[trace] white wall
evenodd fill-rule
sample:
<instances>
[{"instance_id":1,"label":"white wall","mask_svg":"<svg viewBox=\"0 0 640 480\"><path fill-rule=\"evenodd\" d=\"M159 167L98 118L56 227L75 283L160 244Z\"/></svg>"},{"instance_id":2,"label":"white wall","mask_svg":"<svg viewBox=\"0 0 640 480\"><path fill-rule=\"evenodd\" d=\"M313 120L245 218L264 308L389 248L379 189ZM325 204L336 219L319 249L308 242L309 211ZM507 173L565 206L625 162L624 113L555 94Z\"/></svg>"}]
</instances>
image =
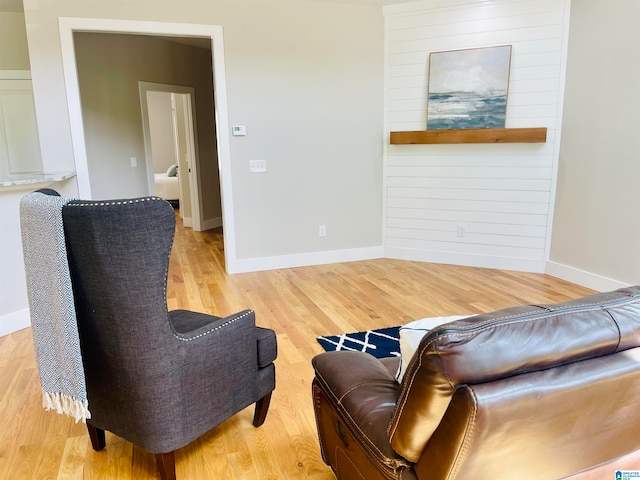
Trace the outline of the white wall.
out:
<instances>
[{"instance_id":1,"label":"white wall","mask_svg":"<svg viewBox=\"0 0 640 480\"><path fill-rule=\"evenodd\" d=\"M638 114L640 106L640 3L636 0L573 0L571 8L571 22L562 143L549 271L553 274L598 290L607 290L629 284L640 284L640 229L640 151Z\"/></svg>"},{"instance_id":2,"label":"white wall","mask_svg":"<svg viewBox=\"0 0 640 480\"><path fill-rule=\"evenodd\" d=\"M558 151L569 4L568 0L478 1L461 1L430 0L385 7L386 89L385 131L424 130L426 126L428 62L430 52L498 45L512 45L511 73L509 87L506 127L548 127L547 142L540 144L388 145L385 165L384 244L387 257L543 272L548 253L554 185ZM464 237L456 236L459 224L467 229Z\"/></svg>"},{"instance_id":3,"label":"white wall","mask_svg":"<svg viewBox=\"0 0 640 480\"><path fill-rule=\"evenodd\" d=\"M168 169L171 165L176 164L176 159L174 142L173 123L171 100L171 94L164 92L156 92L152 91L147 93L149 123L151 147L153 158L154 173L166 173Z\"/></svg>"},{"instance_id":4,"label":"white wall","mask_svg":"<svg viewBox=\"0 0 640 480\"><path fill-rule=\"evenodd\" d=\"M25 0L25 8L35 93L39 116L43 161L48 164L70 163L71 141L67 122L64 81L60 59L58 17L83 17L197 23L209 22L223 27L224 35L229 117L231 125L247 125L247 137L232 137L231 154L235 215L237 257L248 262L289 255L307 256L320 252L381 247L381 203L383 43L383 21L380 7L319 2L240 1L156 3L141 0L126 2L93 1L43 2ZM248 167L250 159L267 159L267 174L251 174ZM320 223L327 226L328 235L324 239L317 236Z\"/></svg>"},{"instance_id":5,"label":"white wall","mask_svg":"<svg viewBox=\"0 0 640 480\"><path fill-rule=\"evenodd\" d=\"M19 223L19 214L18 207L20 198L24 192L12 190L0 190L0 249L3 253L0 257L0 336L15 330L29 325L29 313L27 307L27 299ZM0 70L29 70L29 60L27 48L27 40L23 14L14 12L0 12Z\"/></svg>"},{"instance_id":6,"label":"white wall","mask_svg":"<svg viewBox=\"0 0 640 480\"><path fill-rule=\"evenodd\" d=\"M28 186L23 189L0 189L0 240L0 249L3 253L0 257L0 336L30 325L30 321L22 249L19 216L19 203L22 195L46 185L37 186ZM64 195L71 196L77 189L74 178L51 186Z\"/></svg>"},{"instance_id":7,"label":"white wall","mask_svg":"<svg viewBox=\"0 0 640 480\"><path fill-rule=\"evenodd\" d=\"M0 191L0 208L2 208L2 215L0 215L0 233L1 239L0 244L2 251L6 253L0 256L0 336L15 330L26 327L30 324L28 308L24 269L19 222L19 212L18 207L20 198L24 192L6 191Z\"/></svg>"}]
</instances>

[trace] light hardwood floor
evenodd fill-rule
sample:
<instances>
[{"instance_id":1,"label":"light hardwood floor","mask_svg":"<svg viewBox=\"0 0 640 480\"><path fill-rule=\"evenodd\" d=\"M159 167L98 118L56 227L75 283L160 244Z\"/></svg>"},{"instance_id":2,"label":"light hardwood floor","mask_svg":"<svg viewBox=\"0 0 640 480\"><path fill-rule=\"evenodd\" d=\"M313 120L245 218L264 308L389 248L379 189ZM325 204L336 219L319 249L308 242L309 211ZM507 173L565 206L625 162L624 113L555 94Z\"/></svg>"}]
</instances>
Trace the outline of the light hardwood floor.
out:
<instances>
[{"instance_id":1,"label":"light hardwood floor","mask_svg":"<svg viewBox=\"0 0 640 480\"><path fill-rule=\"evenodd\" d=\"M251 425L253 408L246 409L190 445L175 452L178 480L221 479L304 479L327 480L335 478L320 458L310 393L312 377L311 358L322 351L315 339L321 335L398 325L423 317L484 312L519 304L562 301L593 293L587 289L545 275L392 260L377 260L232 275L224 273L222 234L218 231L198 233L179 226L170 263L168 305L170 309L186 308L224 316L245 308L255 309L258 324L276 330L278 339L277 384L265 424L257 429ZM0 479L93 479L144 480L157 478L153 456L108 433L106 450L93 452L84 424L42 409L30 328L0 338Z\"/></svg>"}]
</instances>

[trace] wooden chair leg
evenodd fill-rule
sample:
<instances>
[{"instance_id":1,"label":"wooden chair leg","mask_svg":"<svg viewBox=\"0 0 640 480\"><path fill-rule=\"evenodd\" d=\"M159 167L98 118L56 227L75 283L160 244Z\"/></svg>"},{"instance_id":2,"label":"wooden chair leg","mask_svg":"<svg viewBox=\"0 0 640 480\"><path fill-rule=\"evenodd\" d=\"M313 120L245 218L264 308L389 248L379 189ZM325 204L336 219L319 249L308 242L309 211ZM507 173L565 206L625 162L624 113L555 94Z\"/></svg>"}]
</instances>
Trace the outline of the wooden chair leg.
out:
<instances>
[{"instance_id":1,"label":"wooden chair leg","mask_svg":"<svg viewBox=\"0 0 640 480\"><path fill-rule=\"evenodd\" d=\"M166 453L155 454L156 464L162 480L176 480L175 465L175 455L174 451Z\"/></svg>"},{"instance_id":2,"label":"wooden chair leg","mask_svg":"<svg viewBox=\"0 0 640 480\"><path fill-rule=\"evenodd\" d=\"M103 450L106 446L105 430L97 428L89 423L86 423L92 446L95 451L99 451Z\"/></svg>"},{"instance_id":3,"label":"wooden chair leg","mask_svg":"<svg viewBox=\"0 0 640 480\"><path fill-rule=\"evenodd\" d=\"M261 426L264 422L266 418L270 403L271 397L271 392L256 402L255 413L254 412L253 426L257 427Z\"/></svg>"}]
</instances>

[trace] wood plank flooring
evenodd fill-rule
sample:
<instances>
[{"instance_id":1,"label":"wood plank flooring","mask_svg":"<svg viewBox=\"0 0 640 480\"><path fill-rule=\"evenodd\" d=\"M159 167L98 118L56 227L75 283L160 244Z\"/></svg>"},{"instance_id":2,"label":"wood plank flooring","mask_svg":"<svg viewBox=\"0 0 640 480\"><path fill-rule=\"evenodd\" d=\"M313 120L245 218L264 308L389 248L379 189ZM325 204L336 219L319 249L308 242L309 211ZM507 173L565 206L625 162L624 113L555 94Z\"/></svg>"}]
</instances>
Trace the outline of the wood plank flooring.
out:
<instances>
[{"instance_id":1,"label":"wood plank flooring","mask_svg":"<svg viewBox=\"0 0 640 480\"><path fill-rule=\"evenodd\" d=\"M253 407L248 408L188 446L175 452L178 480L221 479L273 480L292 479L329 480L335 478L320 458L310 393L312 377L311 358L322 351L315 338L321 335L398 325L423 317L484 312L519 304L562 301L593 293L587 289L545 275L393 260L377 260L232 275L225 274L222 235L220 231L196 232L182 228L179 222L170 264L168 303L170 309L185 308L224 316L245 308L255 309L258 324L275 330L278 336L277 385L265 424L257 429L252 426ZM107 448L101 452L92 451L85 425L42 409L30 327L0 338L0 479L14 480L29 479L86 480L93 479L144 480L157 478L153 455L107 432Z\"/></svg>"}]
</instances>

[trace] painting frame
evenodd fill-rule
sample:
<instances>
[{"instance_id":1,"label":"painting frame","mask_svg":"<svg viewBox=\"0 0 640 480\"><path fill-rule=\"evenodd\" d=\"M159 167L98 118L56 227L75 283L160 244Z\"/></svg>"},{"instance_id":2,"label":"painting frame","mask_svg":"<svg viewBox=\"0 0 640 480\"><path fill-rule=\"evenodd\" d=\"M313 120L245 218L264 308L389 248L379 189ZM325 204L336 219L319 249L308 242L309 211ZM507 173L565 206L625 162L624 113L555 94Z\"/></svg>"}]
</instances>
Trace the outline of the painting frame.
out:
<instances>
[{"instance_id":1,"label":"painting frame","mask_svg":"<svg viewBox=\"0 0 640 480\"><path fill-rule=\"evenodd\" d=\"M428 90L427 101L427 130L473 129L480 128L505 128L511 64L512 45L498 45L494 46L432 52L429 56Z\"/></svg>"}]
</instances>

